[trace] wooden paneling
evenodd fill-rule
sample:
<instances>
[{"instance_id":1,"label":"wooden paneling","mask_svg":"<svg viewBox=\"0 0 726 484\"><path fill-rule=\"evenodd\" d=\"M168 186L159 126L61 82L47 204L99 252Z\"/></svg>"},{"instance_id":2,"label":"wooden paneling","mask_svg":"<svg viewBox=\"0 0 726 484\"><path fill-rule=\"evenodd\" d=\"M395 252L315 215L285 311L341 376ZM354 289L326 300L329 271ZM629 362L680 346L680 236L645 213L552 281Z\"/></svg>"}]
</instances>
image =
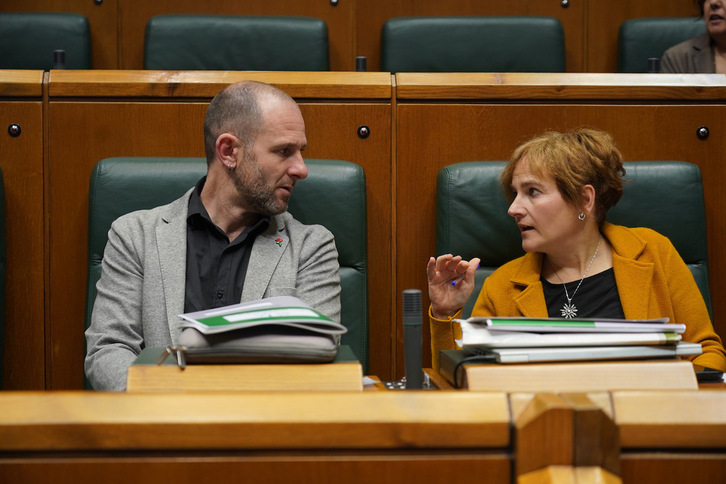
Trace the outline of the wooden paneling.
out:
<instances>
[{"instance_id":1,"label":"wooden paneling","mask_svg":"<svg viewBox=\"0 0 726 484\"><path fill-rule=\"evenodd\" d=\"M726 392L624 392L576 394L520 394L452 392L378 392L360 393L137 394L86 392L0 392L0 473L7 482L86 482L103 474L105 483L228 481L230 474L245 482L339 482L341 478L350 483L449 482L453 472L483 479L488 483L534 482L719 483L726 479L724 416Z\"/></svg>"},{"instance_id":2,"label":"wooden paneling","mask_svg":"<svg viewBox=\"0 0 726 484\"><path fill-rule=\"evenodd\" d=\"M510 445L509 408L506 393L373 391L362 392L117 393L109 392L0 392L0 405L4 410L0 416L0 451L109 451L122 449L131 444L138 449L154 450L277 449L321 449L338 450L367 448L388 449L407 447L446 449L485 448L505 448ZM57 432L69 426L87 427L88 432ZM155 425L161 432L150 431Z\"/></svg>"},{"instance_id":3,"label":"wooden paneling","mask_svg":"<svg viewBox=\"0 0 726 484\"><path fill-rule=\"evenodd\" d=\"M657 8L654 9L655 4L649 2L625 0L606 1L586 0L587 5L585 51L586 60L582 72L617 72L618 42L618 30L622 22L631 18L652 17L697 17L699 13L696 1L670 0L664 0L657 3Z\"/></svg>"},{"instance_id":4,"label":"wooden paneling","mask_svg":"<svg viewBox=\"0 0 726 484\"><path fill-rule=\"evenodd\" d=\"M272 2L264 0L253 0L242 2L233 2L221 0L208 0L201 2L194 0L157 0L153 2L140 2L136 0L120 0L119 16L119 35L120 59L119 68L124 69L143 69L144 36L146 24L152 16L165 14L269 15L290 16L306 16L319 18L325 21L328 27L330 62L331 70L354 70L355 57L353 40L355 7L355 2L345 0L337 2L322 0L302 2L295 0L279 0Z\"/></svg>"},{"instance_id":5,"label":"wooden paneling","mask_svg":"<svg viewBox=\"0 0 726 484\"><path fill-rule=\"evenodd\" d=\"M643 79L643 83L626 84L627 78L613 77L570 75L537 75L537 82L532 84L524 73L506 76L470 75L410 76L402 74L397 78L396 203L396 292L416 287L424 291L424 307L428 307L425 265L435 249L435 182L438 171L451 163L476 160L506 160L519 144L546 130L566 130L585 125L611 132L626 160L684 160L697 164L702 172L706 202L710 276L715 330L726 337L726 255L720 249L726 233L726 219L720 216L726 208L726 200L720 182L726 178L726 166L719 160L725 147L726 113L724 107L726 79L720 75L692 77L697 86L705 79L712 87L689 87L691 76L680 77L683 88L672 85L669 75ZM712 134L705 141L695 135L699 126L707 126ZM458 80L464 85L460 90L453 86ZM402 339L399 331L399 353ZM432 95L426 96L427 85Z\"/></svg>"},{"instance_id":6,"label":"wooden paneling","mask_svg":"<svg viewBox=\"0 0 726 484\"><path fill-rule=\"evenodd\" d=\"M614 392L611 397L616 423L620 432L621 448L621 474L624 482L681 483L709 483L726 481L726 400L726 391L700 391L695 394L691 392L671 392L667 394L648 392Z\"/></svg>"},{"instance_id":7,"label":"wooden paneling","mask_svg":"<svg viewBox=\"0 0 726 484\"><path fill-rule=\"evenodd\" d=\"M85 15L89 19L91 39L92 68L97 69L117 69L119 64L118 53L118 44L119 32L117 27L118 19L119 0L103 0L99 1L89 0L35 0L31 2L24 0L1 0L0 5L0 11L5 12L67 12Z\"/></svg>"},{"instance_id":8,"label":"wooden paneling","mask_svg":"<svg viewBox=\"0 0 726 484\"><path fill-rule=\"evenodd\" d=\"M45 389L45 361L44 294L45 274L43 198L43 73L39 71L0 71L0 165L3 174L6 209L7 277L4 344L5 348L2 389ZM11 137L7 129L14 123L20 126L20 136Z\"/></svg>"},{"instance_id":9,"label":"wooden paneling","mask_svg":"<svg viewBox=\"0 0 726 484\"><path fill-rule=\"evenodd\" d=\"M356 55L366 56L368 60L368 70L380 70L381 30L386 20L396 17L417 16L517 16L521 15L548 16L557 18L562 22L565 36L566 50L566 68L568 72L583 72L585 2L572 0L567 8L563 8L558 0L551 0L547 2L527 0L515 0L503 2L486 2L479 0L463 0L455 2L436 0L364 0L357 2L356 23ZM424 43L420 48L427 49Z\"/></svg>"},{"instance_id":10,"label":"wooden paneling","mask_svg":"<svg viewBox=\"0 0 726 484\"><path fill-rule=\"evenodd\" d=\"M446 392L392 392L380 391L349 394L331 393L166 394L140 395L87 392L0 393L0 473L7 482L82 482L94 480L101 474L107 483L210 482L229 482L232 474L237 482L256 483L285 482L305 483L338 482L354 483L447 482L453 472L485 477L488 483L511 483L511 435L506 394L473 394Z\"/></svg>"},{"instance_id":11,"label":"wooden paneling","mask_svg":"<svg viewBox=\"0 0 726 484\"><path fill-rule=\"evenodd\" d=\"M52 389L81 389L83 380L83 325L85 309L88 183L92 167L102 158L113 156L204 156L202 126L207 104L216 93L229 83L245 79L266 81L279 86L299 101L306 124L308 142L305 157L349 160L362 165L367 176L370 332L369 372L385 378L392 373L391 347L394 330L392 321L391 226L391 134L390 75L383 73L322 73L302 75L298 73L188 73L177 75L162 73L139 72L136 80L131 72L97 74L88 72L53 71L50 78L48 183L50 246L49 316L51 357L46 370L52 374ZM365 140L357 136L357 128L365 123L372 133Z\"/></svg>"}]
</instances>

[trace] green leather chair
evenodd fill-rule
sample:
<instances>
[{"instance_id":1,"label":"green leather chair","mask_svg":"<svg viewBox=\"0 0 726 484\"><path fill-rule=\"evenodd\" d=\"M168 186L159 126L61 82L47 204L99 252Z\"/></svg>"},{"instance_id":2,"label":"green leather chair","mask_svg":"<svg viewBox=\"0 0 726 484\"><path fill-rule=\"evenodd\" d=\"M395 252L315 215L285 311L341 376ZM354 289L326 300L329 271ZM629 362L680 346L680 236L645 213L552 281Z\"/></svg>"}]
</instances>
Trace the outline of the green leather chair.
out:
<instances>
[{"instance_id":1,"label":"green leather chair","mask_svg":"<svg viewBox=\"0 0 726 484\"><path fill-rule=\"evenodd\" d=\"M381 36L381 70L385 72L565 72L564 32L561 23L557 18L538 16L485 16L481 17L404 17L388 19L383 26Z\"/></svg>"},{"instance_id":2,"label":"green leather chair","mask_svg":"<svg viewBox=\"0 0 726 484\"><path fill-rule=\"evenodd\" d=\"M667 49L681 42L705 33L706 29L703 18L689 17L655 17L653 18L637 18L624 21L619 27L618 40L618 71L622 73L644 73L648 71L648 58L661 58Z\"/></svg>"},{"instance_id":3,"label":"green leather chair","mask_svg":"<svg viewBox=\"0 0 726 484\"><path fill-rule=\"evenodd\" d=\"M305 224L321 224L334 234L340 262L342 322L348 330L342 337L342 344L349 345L362 364L367 370L368 350L367 252L366 195L364 170L358 165L349 161L307 159L308 174L307 178L297 183L287 209L298 220ZM100 160L91 174L89 200L88 270L85 325L88 329L96 293L96 284L101 274L101 263L111 223L120 216L131 211L150 208L171 202L182 195L207 173L205 158L123 157Z\"/></svg>"},{"instance_id":4,"label":"green leather chair","mask_svg":"<svg viewBox=\"0 0 726 484\"><path fill-rule=\"evenodd\" d=\"M159 15L151 18L147 23L145 38L144 68L154 70L255 70L278 71L329 71L328 35L326 23L321 19L306 17L206 15Z\"/></svg>"},{"instance_id":5,"label":"green leather chair","mask_svg":"<svg viewBox=\"0 0 726 484\"><path fill-rule=\"evenodd\" d=\"M65 69L91 69L91 46L89 22L85 16L72 13L0 13L0 69L29 69L48 70L53 67L54 57L53 50L65 50Z\"/></svg>"},{"instance_id":6,"label":"green leather chair","mask_svg":"<svg viewBox=\"0 0 726 484\"><path fill-rule=\"evenodd\" d=\"M524 254L519 231L512 218L507 214L508 204L499 185L499 176L506 163L499 161L485 162L463 162L444 167L439 173L437 180L436 209L436 254L456 253L466 259L481 257L481 264L476 276L476 287L464 311L464 317L469 316L485 278L501 265ZM608 212L607 220L618 225L649 227L668 237L689 267L702 293L710 313L711 301L708 277L707 248L705 209L700 169L691 163L674 161L625 162L626 178L632 180L625 185L625 192L619 203Z\"/></svg>"}]
</instances>

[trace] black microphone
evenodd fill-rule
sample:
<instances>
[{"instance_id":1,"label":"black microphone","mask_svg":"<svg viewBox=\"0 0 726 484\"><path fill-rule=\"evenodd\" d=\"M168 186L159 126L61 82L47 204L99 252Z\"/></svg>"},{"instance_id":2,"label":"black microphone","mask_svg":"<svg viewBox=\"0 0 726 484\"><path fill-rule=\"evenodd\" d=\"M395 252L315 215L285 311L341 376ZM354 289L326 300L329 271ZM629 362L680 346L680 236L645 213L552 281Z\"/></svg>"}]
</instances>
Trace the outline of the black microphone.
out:
<instances>
[{"instance_id":1,"label":"black microphone","mask_svg":"<svg viewBox=\"0 0 726 484\"><path fill-rule=\"evenodd\" d=\"M65 69L66 65L66 51L61 49L53 50L53 69Z\"/></svg>"},{"instance_id":2,"label":"black microphone","mask_svg":"<svg viewBox=\"0 0 726 484\"><path fill-rule=\"evenodd\" d=\"M647 61L647 72L650 73L659 73L660 71L660 58L648 58Z\"/></svg>"},{"instance_id":3,"label":"black microphone","mask_svg":"<svg viewBox=\"0 0 726 484\"><path fill-rule=\"evenodd\" d=\"M423 380L422 359L422 312L421 291L416 289L403 290L403 318L405 365L406 389L422 389Z\"/></svg>"},{"instance_id":4,"label":"black microphone","mask_svg":"<svg viewBox=\"0 0 726 484\"><path fill-rule=\"evenodd\" d=\"M363 72L367 71L367 57L363 56L357 56L355 59L355 70L358 72Z\"/></svg>"}]
</instances>

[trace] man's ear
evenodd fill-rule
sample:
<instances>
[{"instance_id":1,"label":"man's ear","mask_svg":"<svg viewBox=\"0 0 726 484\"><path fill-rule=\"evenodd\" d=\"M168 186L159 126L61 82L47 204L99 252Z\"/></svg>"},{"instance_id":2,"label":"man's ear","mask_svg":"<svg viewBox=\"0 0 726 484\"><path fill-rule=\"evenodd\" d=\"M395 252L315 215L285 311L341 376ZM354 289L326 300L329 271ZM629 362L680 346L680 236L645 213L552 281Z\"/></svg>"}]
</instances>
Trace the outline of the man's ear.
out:
<instances>
[{"instance_id":1,"label":"man's ear","mask_svg":"<svg viewBox=\"0 0 726 484\"><path fill-rule=\"evenodd\" d=\"M227 168L235 168L237 161L237 151L240 147L239 139L235 136L229 133L223 133L216 139L216 152L217 156Z\"/></svg>"}]
</instances>

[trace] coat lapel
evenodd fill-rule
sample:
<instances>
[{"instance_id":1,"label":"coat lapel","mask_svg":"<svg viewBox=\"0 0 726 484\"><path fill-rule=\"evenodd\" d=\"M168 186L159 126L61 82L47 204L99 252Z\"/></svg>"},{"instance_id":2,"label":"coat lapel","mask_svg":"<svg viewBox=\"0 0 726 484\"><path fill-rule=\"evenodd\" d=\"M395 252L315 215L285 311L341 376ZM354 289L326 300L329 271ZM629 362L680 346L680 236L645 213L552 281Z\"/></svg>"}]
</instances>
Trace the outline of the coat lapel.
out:
<instances>
[{"instance_id":1,"label":"coat lapel","mask_svg":"<svg viewBox=\"0 0 726 484\"><path fill-rule=\"evenodd\" d=\"M714 73L715 71L714 59L710 43L711 43L709 34L703 34L695 39L691 53L693 60L693 64L695 65L698 72L710 73Z\"/></svg>"},{"instance_id":2,"label":"coat lapel","mask_svg":"<svg viewBox=\"0 0 726 484\"><path fill-rule=\"evenodd\" d=\"M634 233L608 223L603 225L603 233L610 241L614 251L612 256L614 273L619 295L625 318L630 319L647 319L649 314L648 302L650 301L653 276L655 268L653 263L637 261L646 249L646 242Z\"/></svg>"},{"instance_id":3,"label":"coat lapel","mask_svg":"<svg viewBox=\"0 0 726 484\"><path fill-rule=\"evenodd\" d=\"M187 225L186 221L188 209L189 190L186 195L170 206L168 212L163 217L163 221L156 229L159 266L161 274L161 285L160 290L166 303L167 321L172 339L172 344L176 344L176 325L179 320L179 314L183 314L184 308L186 277L186 247Z\"/></svg>"},{"instance_id":4,"label":"coat lapel","mask_svg":"<svg viewBox=\"0 0 726 484\"><path fill-rule=\"evenodd\" d=\"M255 239L250 256L245 282L241 296L241 301L249 301L263 298L278 264L289 243L289 239L285 232L284 224L280 222L278 216L270 218L270 225L266 231Z\"/></svg>"},{"instance_id":5,"label":"coat lapel","mask_svg":"<svg viewBox=\"0 0 726 484\"><path fill-rule=\"evenodd\" d=\"M530 254L525 254L518 272L510 281L516 285L525 286L525 289L515 298L515 302L522 315L526 317L547 317L548 314L541 281L539 279L543 258L541 253L532 253Z\"/></svg>"}]
</instances>

